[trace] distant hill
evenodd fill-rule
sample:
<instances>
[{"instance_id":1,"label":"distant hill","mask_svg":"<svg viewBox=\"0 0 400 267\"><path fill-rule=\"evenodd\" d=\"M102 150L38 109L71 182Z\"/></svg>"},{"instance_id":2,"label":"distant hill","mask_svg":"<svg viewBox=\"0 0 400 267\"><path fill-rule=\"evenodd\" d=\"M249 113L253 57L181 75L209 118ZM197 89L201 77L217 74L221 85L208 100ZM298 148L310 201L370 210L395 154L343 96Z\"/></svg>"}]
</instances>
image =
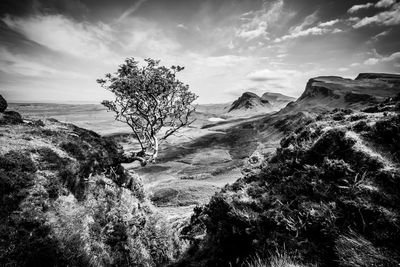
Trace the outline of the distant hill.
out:
<instances>
[{"instance_id":1,"label":"distant hill","mask_svg":"<svg viewBox=\"0 0 400 267\"><path fill-rule=\"evenodd\" d=\"M228 112L230 112L240 110L244 110L246 111L251 109L252 110L257 110L261 109L270 108L272 107L268 100L260 97L254 93L249 92L245 92L237 100L233 102Z\"/></svg>"},{"instance_id":2,"label":"distant hill","mask_svg":"<svg viewBox=\"0 0 400 267\"><path fill-rule=\"evenodd\" d=\"M250 116L261 114L279 110L285 106L290 102L296 100L295 98L284 95L279 93L269 92L264 93L261 97L254 93L250 92L245 92L236 100L229 106L224 109L228 109L228 113L225 115L230 116L234 115L239 117Z\"/></svg>"},{"instance_id":3,"label":"distant hill","mask_svg":"<svg viewBox=\"0 0 400 267\"><path fill-rule=\"evenodd\" d=\"M282 108L290 102L295 101L296 99L296 98L288 96L278 93L271 92L267 92L262 95L262 98L267 100L272 104L274 108L278 109Z\"/></svg>"},{"instance_id":4,"label":"distant hill","mask_svg":"<svg viewBox=\"0 0 400 267\"><path fill-rule=\"evenodd\" d=\"M289 104L282 112L299 111L312 111L316 112L336 108L351 108L359 110L369 105L375 104L400 92L400 75L384 74L373 74L365 73L360 75L355 79L348 79L336 76L323 76L310 79L307 84L304 92L296 101Z\"/></svg>"},{"instance_id":5,"label":"distant hill","mask_svg":"<svg viewBox=\"0 0 400 267\"><path fill-rule=\"evenodd\" d=\"M271 103L278 102L283 102L288 101L286 102L295 101L296 99L296 98L284 95L280 93L268 92L264 93L261 97L267 100Z\"/></svg>"}]
</instances>

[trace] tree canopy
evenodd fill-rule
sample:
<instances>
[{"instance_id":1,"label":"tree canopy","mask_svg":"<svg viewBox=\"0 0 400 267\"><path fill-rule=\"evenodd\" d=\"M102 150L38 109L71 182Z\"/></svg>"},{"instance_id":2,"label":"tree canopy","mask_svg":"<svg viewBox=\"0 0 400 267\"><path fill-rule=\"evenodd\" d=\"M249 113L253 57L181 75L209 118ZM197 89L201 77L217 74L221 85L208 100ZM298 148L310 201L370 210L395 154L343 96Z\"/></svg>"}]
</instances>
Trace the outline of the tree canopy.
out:
<instances>
[{"instance_id":1,"label":"tree canopy","mask_svg":"<svg viewBox=\"0 0 400 267\"><path fill-rule=\"evenodd\" d=\"M127 58L114 74L106 73L105 78L96 80L101 86L114 94L115 100L105 100L101 103L115 113L115 119L127 124L132 129L133 133L139 144L141 149L125 159L129 162L139 160L143 166L148 162L152 162L157 158L159 143L167 138L183 127L189 125L194 121L191 117L195 110L192 102L198 97L189 90L189 86L183 83L177 79L176 74L185 68L178 66L173 66L169 68L160 65L160 60L145 59L146 64L142 66L133 58Z\"/></svg>"}]
</instances>

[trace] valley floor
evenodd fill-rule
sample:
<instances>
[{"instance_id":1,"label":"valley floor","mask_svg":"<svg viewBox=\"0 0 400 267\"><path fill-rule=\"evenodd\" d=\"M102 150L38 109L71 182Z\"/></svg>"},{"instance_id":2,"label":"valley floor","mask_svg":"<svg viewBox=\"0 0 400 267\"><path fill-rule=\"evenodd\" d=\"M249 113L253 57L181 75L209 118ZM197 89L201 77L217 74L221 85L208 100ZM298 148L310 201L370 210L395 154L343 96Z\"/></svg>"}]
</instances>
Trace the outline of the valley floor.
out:
<instances>
[{"instance_id":1,"label":"valley floor","mask_svg":"<svg viewBox=\"0 0 400 267\"><path fill-rule=\"evenodd\" d=\"M250 127L242 127L243 123L249 123L258 120L261 116L250 118L232 119L221 122L208 121L206 116L202 113L194 125L184 129L161 145L159 158L157 163L142 167L137 163L123 165L131 172L138 174L142 178L145 189L153 203L161 212L164 216L172 222L180 223L189 219L195 206L206 204L213 195L226 185L234 182L242 176L241 169L246 160L260 145L260 133ZM111 113L106 112L100 105L18 104L12 104L12 108L21 113L24 117L36 119L52 117L58 120L68 122L97 132L103 135L115 138L124 148L128 152L135 150L135 140L129 136L130 129L121 123L115 122ZM263 135L271 134L263 143L263 149L274 151L282 134L263 131ZM208 114L211 119L216 114Z\"/></svg>"}]
</instances>

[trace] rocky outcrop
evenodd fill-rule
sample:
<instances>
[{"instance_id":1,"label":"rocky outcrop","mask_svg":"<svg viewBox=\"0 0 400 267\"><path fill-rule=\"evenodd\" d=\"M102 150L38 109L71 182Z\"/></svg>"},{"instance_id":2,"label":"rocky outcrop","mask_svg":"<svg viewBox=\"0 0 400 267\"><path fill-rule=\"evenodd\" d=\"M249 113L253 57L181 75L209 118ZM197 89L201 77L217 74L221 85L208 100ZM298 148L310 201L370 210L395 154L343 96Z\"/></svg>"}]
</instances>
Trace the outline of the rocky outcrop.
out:
<instances>
[{"instance_id":1,"label":"rocky outcrop","mask_svg":"<svg viewBox=\"0 0 400 267\"><path fill-rule=\"evenodd\" d=\"M7 102L0 94L0 125L5 124L15 124L22 123L23 121L22 117L18 112L14 111L10 111L6 110L8 106Z\"/></svg>"},{"instance_id":2,"label":"rocky outcrop","mask_svg":"<svg viewBox=\"0 0 400 267\"><path fill-rule=\"evenodd\" d=\"M271 107L271 105L268 100L264 99L253 93L249 92L245 92L245 93L235 101L232 104L228 112L231 112L237 110L246 110L258 108L266 108Z\"/></svg>"},{"instance_id":3,"label":"rocky outcrop","mask_svg":"<svg viewBox=\"0 0 400 267\"><path fill-rule=\"evenodd\" d=\"M387 98L395 95L400 92L400 86L395 85L399 80L398 75L390 74L373 74L365 73L359 75L355 80L334 76L323 76L310 79L307 84L305 90L298 100L283 110L283 112L294 111L303 111L328 110L336 108L351 108L359 110L382 101Z\"/></svg>"},{"instance_id":4,"label":"rocky outcrop","mask_svg":"<svg viewBox=\"0 0 400 267\"><path fill-rule=\"evenodd\" d=\"M4 96L0 95L0 113L4 112L6 110L8 106L7 101L2 97Z\"/></svg>"},{"instance_id":5,"label":"rocky outcrop","mask_svg":"<svg viewBox=\"0 0 400 267\"><path fill-rule=\"evenodd\" d=\"M305 90L298 100L301 101L301 100L317 98L325 98L327 97L336 99L341 97L341 96L334 92L336 91L334 87L328 82L335 81L340 81L343 79L340 77L316 77L318 78L313 78L309 80L306 86Z\"/></svg>"},{"instance_id":6,"label":"rocky outcrop","mask_svg":"<svg viewBox=\"0 0 400 267\"><path fill-rule=\"evenodd\" d=\"M377 73L360 73L356 78L355 80L364 80L366 79L379 80L394 84L399 85L400 85L400 75L398 74Z\"/></svg>"}]
</instances>

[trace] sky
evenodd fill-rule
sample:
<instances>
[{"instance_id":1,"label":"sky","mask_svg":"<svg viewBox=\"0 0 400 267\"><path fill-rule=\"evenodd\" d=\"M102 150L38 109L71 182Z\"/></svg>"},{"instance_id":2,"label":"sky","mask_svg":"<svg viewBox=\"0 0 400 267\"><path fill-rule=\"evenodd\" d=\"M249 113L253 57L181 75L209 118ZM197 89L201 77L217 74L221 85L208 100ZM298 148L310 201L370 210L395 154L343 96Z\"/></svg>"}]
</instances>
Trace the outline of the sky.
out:
<instances>
[{"instance_id":1,"label":"sky","mask_svg":"<svg viewBox=\"0 0 400 267\"><path fill-rule=\"evenodd\" d=\"M0 93L11 102L84 102L97 103L104 99L110 99L111 95L96 83L96 79L101 78L107 73L114 73L127 56L141 61L146 58L159 59L164 66L180 65L186 67L179 75L179 79L190 86L191 90L199 95L198 103L224 103L231 102L247 90L261 95L265 91L277 92L296 97L302 93L308 79L318 76L330 75L354 78L361 72L400 72L400 0L389 0L178 0L0 0Z\"/></svg>"}]
</instances>

